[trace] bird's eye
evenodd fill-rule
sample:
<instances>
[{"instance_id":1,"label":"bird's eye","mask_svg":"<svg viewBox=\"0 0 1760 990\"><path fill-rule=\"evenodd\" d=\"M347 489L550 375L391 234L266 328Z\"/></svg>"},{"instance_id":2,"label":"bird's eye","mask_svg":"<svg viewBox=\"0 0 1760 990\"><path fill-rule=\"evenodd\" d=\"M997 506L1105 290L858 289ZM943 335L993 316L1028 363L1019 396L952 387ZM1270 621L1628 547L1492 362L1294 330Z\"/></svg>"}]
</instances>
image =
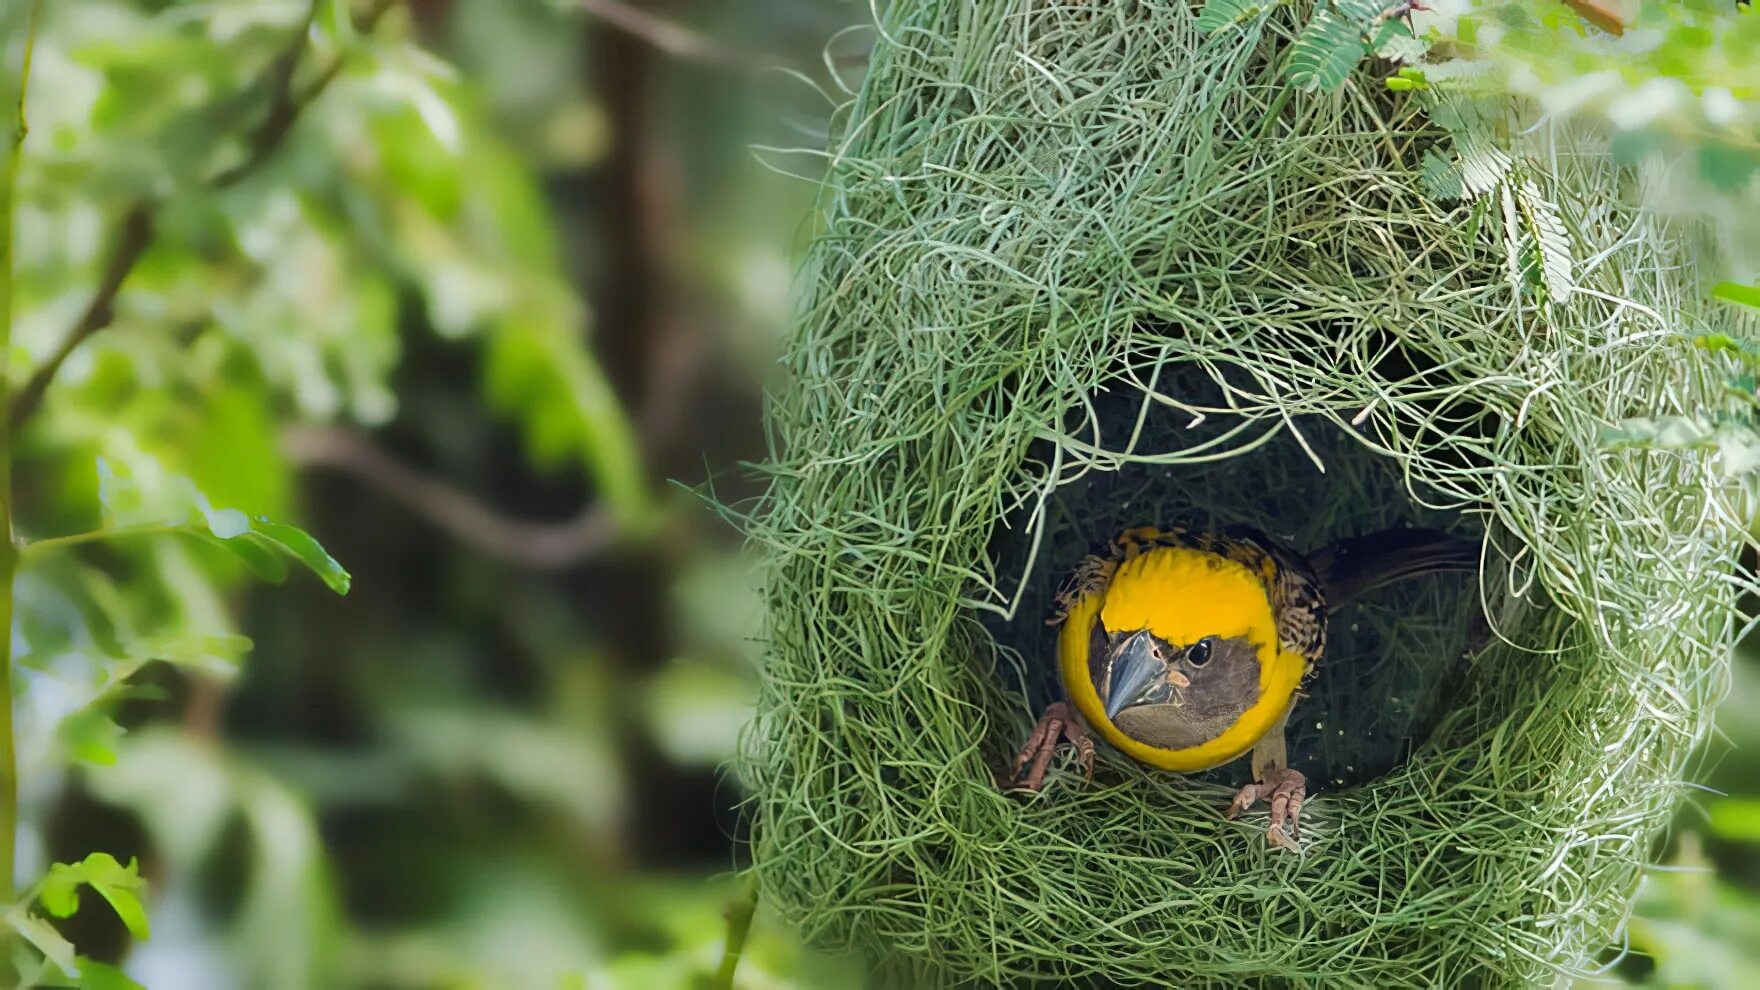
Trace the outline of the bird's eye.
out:
<instances>
[{"instance_id":1,"label":"bird's eye","mask_svg":"<svg viewBox=\"0 0 1760 990\"><path fill-rule=\"evenodd\" d=\"M1191 665L1200 667L1206 664L1210 658L1211 652L1211 639L1207 637L1192 645L1186 652L1186 658Z\"/></svg>"}]
</instances>

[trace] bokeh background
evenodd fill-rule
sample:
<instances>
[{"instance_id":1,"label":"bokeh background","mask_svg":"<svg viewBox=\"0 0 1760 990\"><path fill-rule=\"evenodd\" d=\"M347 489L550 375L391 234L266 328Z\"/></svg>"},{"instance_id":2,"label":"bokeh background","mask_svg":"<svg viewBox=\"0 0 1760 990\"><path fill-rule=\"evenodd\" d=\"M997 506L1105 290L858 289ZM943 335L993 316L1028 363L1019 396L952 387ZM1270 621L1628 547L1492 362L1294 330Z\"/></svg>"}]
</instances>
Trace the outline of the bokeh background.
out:
<instances>
[{"instance_id":1,"label":"bokeh background","mask_svg":"<svg viewBox=\"0 0 1760 990\"><path fill-rule=\"evenodd\" d=\"M14 380L55 360L116 253L153 220L124 283L23 424L17 448L18 528L32 538L91 529L125 488L150 505L189 481L213 504L299 523L353 573L345 598L304 572L269 586L208 546L150 537L64 555L20 576L21 878L98 849L142 863L153 935L137 942L97 898L58 926L82 951L158 988L692 987L717 967L741 854L740 785L726 770L755 691L761 604L736 522L759 488L742 463L765 457L761 403L788 319L790 270L808 237L830 114L861 75L869 5L803 0L474 0L84 1L47 3L36 51L20 200ZM1598 982L1666 986L1760 986L1760 664L1744 653L1703 769L1709 791L1688 809L1641 893L1626 954ZM742 987L857 987L866 964L810 950L761 910L738 976ZM5 0L8 66L17 66L24 2Z\"/></svg>"}]
</instances>

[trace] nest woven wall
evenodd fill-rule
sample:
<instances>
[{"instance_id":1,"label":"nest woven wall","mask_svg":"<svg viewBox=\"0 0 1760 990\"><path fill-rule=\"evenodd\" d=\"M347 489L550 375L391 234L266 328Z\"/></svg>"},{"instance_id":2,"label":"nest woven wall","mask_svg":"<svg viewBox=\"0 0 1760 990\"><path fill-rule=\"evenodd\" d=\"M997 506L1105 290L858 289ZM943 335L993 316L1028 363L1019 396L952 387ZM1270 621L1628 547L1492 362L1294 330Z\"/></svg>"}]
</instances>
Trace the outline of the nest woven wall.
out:
<instances>
[{"instance_id":1,"label":"nest woven wall","mask_svg":"<svg viewBox=\"0 0 1760 990\"><path fill-rule=\"evenodd\" d=\"M1621 197L1633 175L1543 127L1529 134L1525 192L1556 206L1577 259L1568 297L1537 298L1510 263L1495 192L1477 208L1427 199L1417 175L1438 134L1415 103L1362 76L1334 95L1292 92L1276 68L1291 31L1277 15L1214 39L1199 35L1187 3L897 0L885 9L868 77L841 115L829 160L824 227L803 270L805 303L770 414L777 450L753 534L768 556L769 639L761 703L742 762L763 895L817 940L876 952L918 984L1045 978L1174 983L1506 984L1587 967L1610 945L1722 685L1735 596L1728 569L1745 530L1716 474L1692 455L1605 449L1600 431L1622 417L1695 411L1712 403L1722 380L1681 336L1698 278L1680 237ZM1065 758L1042 795L1004 795L993 780L1031 725L1052 660L1042 604L1061 569L1122 522L1171 522L1169 512L1202 522L1252 521L1303 548L1386 524L1417 522L1490 535L1483 579L1435 584L1363 605L1330 649L1321 689L1296 710L1297 750L1328 769L1304 812L1303 856L1265 848L1262 818L1225 823L1223 785L1149 771L1107 751L1091 787ZM1463 659L1464 627L1483 599L1496 634ZM1375 737L1358 750L1323 738L1341 729Z\"/></svg>"}]
</instances>

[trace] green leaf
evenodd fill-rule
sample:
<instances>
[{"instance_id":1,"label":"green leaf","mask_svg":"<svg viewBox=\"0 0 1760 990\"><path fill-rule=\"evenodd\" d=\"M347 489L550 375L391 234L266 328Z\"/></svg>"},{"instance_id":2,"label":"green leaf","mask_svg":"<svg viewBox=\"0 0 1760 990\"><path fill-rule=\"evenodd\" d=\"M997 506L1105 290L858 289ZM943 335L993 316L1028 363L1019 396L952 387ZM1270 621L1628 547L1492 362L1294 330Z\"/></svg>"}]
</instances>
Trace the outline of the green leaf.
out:
<instances>
[{"instance_id":1,"label":"green leaf","mask_svg":"<svg viewBox=\"0 0 1760 990\"><path fill-rule=\"evenodd\" d=\"M1717 420L1704 416L1670 416L1654 418L1631 418L1605 430L1602 437L1604 445L1614 449L1645 448L1672 450L1698 450L1714 454L1725 478L1736 479L1751 475L1760 470L1760 433L1743 423Z\"/></svg>"},{"instance_id":2,"label":"green leaf","mask_svg":"<svg viewBox=\"0 0 1760 990\"><path fill-rule=\"evenodd\" d=\"M144 986L133 980L119 969L104 963L81 956L78 961L80 976L80 990L147 990Z\"/></svg>"},{"instance_id":3,"label":"green leaf","mask_svg":"<svg viewBox=\"0 0 1760 990\"><path fill-rule=\"evenodd\" d=\"M1760 308L1760 287L1725 281L1714 286L1711 292L1713 298L1749 307Z\"/></svg>"},{"instance_id":4,"label":"green leaf","mask_svg":"<svg viewBox=\"0 0 1760 990\"><path fill-rule=\"evenodd\" d=\"M1413 88L1422 88L1425 83L1423 72L1411 67L1413 63L1421 62L1428 53L1428 44L1422 39L1414 36L1404 22L1391 18L1377 34L1371 50L1379 57L1393 62L1406 63L1400 70L1398 77L1413 84Z\"/></svg>"},{"instance_id":5,"label":"green leaf","mask_svg":"<svg viewBox=\"0 0 1760 990\"><path fill-rule=\"evenodd\" d=\"M1329 9L1320 9L1293 45L1288 58L1286 73L1289 80L1299 88L1311 91L1333 91L1341 87L1367 51L1362 31L1358 25Z\"/></svg>"},{"instance_id":6,"label":"green leaf","mask_svg":"<svg viewBox=\"0 0 1760 990\"><path fill-rule=\"evenodd\" d=\"M125 868L109 853L91 853L78 864L55 863L38 888L38 896L45 909L56 918L67 918L77 912L79 904L78 890L82 886L90 886L108 902L132 935L139 940L149 938L149 928L140 895L145 890L145 881L138 875L138 861L132 860Z\"/></svg>"},{"instance_id":7,"label":"green leaf","mask_svg":"<svg viewBox=\"0 0 1760 990\"><path fill-rule=\"evenodd\" d=\"M74 712L63 719L57 730L57 736L76 761L99 765L113 765L116 761L116 745L124 734L122 728L104 711L92 707Z\"/></svg>"},{"instance_id":8,"label":"green leaf","mask_svg":"<svg viewBox=\"0 0 1760 990\"><path fill-rule=\"evenodd\" d=\"M1736 355L1746 364L1751 366L1760 364L1760 342L1718 333L1707 333L1693 336L1691 340L1695 346L1713 353L1728 353Z\"/></svg>"},{"instance_id":9,"label":"green leaf","mask_svg":"<svg viewBox=\"0 0 1760 990\"><path fill-rule=\"evenodd\" d=\"M302 528L267 520L260 516L254 520L245 520L245 529L234 536L220 537L218 530L211 530L235 553L243 553L247 547L256 556L257 564L253 569L270 581L282 581L287 575L287 568L282 563L282 557L295 559L338 595L348 594L348 584L352 579L321 544Z\"/></svg>"},{"instance_id":10,"label":"green leaf","mask_svg":"<svg viewBox=\"0 0 1760 990\"><path fill-rule=\"evenodd\" d=\"M1724 797L1713 800L1708 805L1709 826L1713 834L1721 838L1739 842L1760 843L1760 799L1750 798Z\"/></svg>"},{"instance_id":11,"label":"green leaf","mask_svg":"<svg viewBox=\"0 0 1760 990\"><path fill-rule=\"evenodd\" d=\"M1555 206L1541 195L1539 189L1530 181L1524 181L1518 189L1516 199L1529 249L1534 253L1542 284L1549 299L1557 304L1567 300L1574 288L1571 242Z\"/></svg>"},{"instance_id":12,"label":"green leaf","mask_svg":"<svg viewBox=\"0 0 1760 990\"><path fill-rule=\"evenodd\" d=\"M633 428L599 364L585 347L577 327L560 312L533 312L517 315L501 324L488 339L484 386L491 406L520 420L530 456L538 465L553 468L574 460L585 464L610 507L628 525L644 524L651 508Z\"/></svg>"},{"instance_id":13,"label":"green leaf","mask_svg":"<svg viewBox=\"0 0 1760 990\"><path fill-rule=\"evenodd\" d=\"M1213 35L1229 28L1236 27L1258 16L1270 6L1253 0L1206 0L1196 19L1196 26L1199 31Z\"/></svg>"},{"instance_id":14,"label":"green leaf","mask_svg":"<svg viewBox=\"0 0 1760 990\"><path fill-rule=\"evenodd\" d=\"M118 745L125 732L113 719L112 712L130 679L145 666L160 661L202 672L211 677L235 674L240 658L252 645L248 637L236 635L192 633L147 640L125 637L125 641L106 645L102 649L70 652L89 652L100 667L102 678L85 702L62 718L55 735L68 754L81 763L109 767L117 762Z\"/></svg>"},{"instance_id":15,"label":"green leaf","mask_svg":"<svg viewBox=\"0 0 1760 990\"><path fill-rule=\"evenodd\" d=\"M1420 180L1427 195L1439 201L1450 201L1462 198L1463 186L1460 171L1449 158L1433 149L1427 149L1424 154L1421 167Z\"/></svg>"},{"instance_id":16,"label":"green leaf","mask_svg":"<svg viewBox=\"0 0 1760 990\"><path fill-rule=\"evenodd\" d=\"M74 946L50 923L37 915L29 913L22 907L16 907L6 914L7 923L67 976L77 976L80 972Z\"/></svg>"},{"instance_id":17,"label":"green leaf","mask_svg":"<svg viewBox=\"0 0 1760 990\"><path fill-rule=\"evenodd\" d=\"M339 45L347 46L355 42L358 36L354 23L349 0L323 0L317 19L317 26L328 37Z\"/></svg>"},{"instance_id":18,"label":"green leaf","mask_svg":"<svg viewBox=\"0 0 1760 990\"><path fill-rule=\"evenodd\" d=\"M1490 192L1508 175L1513 166L1511 157L1485 139L1471 139L1456 143L1461 155L1456 165L1461 175L1462 198L1470 200Z\"/></svg>"},{"instance_id":19,"label":"green leaf","mask_svg":"<svg viewBox=\"0 0 1760 990\"><path fill-rule=\"evenodd\" d=\"M26 556L60 546L139 535L185 535L204 539L228 550L258 576L276 584L286 579L288 560L304 565L337 594L348 593L351 576L315 539L301 529L260 516L253 518L235 509L216 508L186 479L178 479L157 502L145 497L140 486L100 458L98 465L100 501L105 528L87 533L43 540L24 546Z\"/></svg>"},{"instance_id":20,"label":"green leaf","mask_svg":"<svg viewBox=\"0 0 1760 990\"><path fill-rule=\"evenodd\" d=\"M1755 174L1760 171L1760 156L1739 147L1721 144L1705 144L1699 148L1698 159L1700 174L1713 186L1724 193L1736 193L1745 189Z\"/></svg>"}]
</instances>

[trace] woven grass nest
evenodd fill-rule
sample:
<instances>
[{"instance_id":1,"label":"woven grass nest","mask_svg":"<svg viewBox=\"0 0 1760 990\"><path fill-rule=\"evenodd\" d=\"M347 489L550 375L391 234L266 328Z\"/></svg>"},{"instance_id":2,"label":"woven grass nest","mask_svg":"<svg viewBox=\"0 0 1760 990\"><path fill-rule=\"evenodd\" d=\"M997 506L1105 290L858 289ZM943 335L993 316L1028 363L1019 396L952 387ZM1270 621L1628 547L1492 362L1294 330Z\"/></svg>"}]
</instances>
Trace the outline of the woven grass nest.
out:
<instances>
[{"instance_id":1,"label":"woven grass nest","mask_svg":"<svg viewBox=\"0 0 1760 990\"><path fill-rule=\"evenodd\" d=\"M1276 65L1292 30L1277 15L1244 32L1202 37L1186 3L898 0L884 9L869 75L846 107L829 158L823 227L803 271L804 304L769 415L777 449L752 533L767 554L768 648L760 706L741 759L763 896L818 941L872 952L903 985L1065 980L1085 983L1453 985L1523 984L1592 968L1608 953L1722 689L1735 612L1730 568L1746 528L1717 474L1695 455L1605 447L1602 430L1624 417L1691 412L1713 404L1723 379L1686 341L1699 277L1680 232L1626 204L1634 174L1543 126L1522 135L1532 188L1556 206L1576 257L1568 300L1526 293L1490 217L1425 196L1416 177L1437 133L1418 105L1362 76L1337 94L1291 93ZM1312 780L1300 857L1265 847L1263 814L1228 823L1218 814L1245 763L1194 779L1150 771L1105 748L1093 786L1062 756L1044 794L1004 794L994 784L1054 685L1048 597L1082 553L1126 524L1250 522L1299 549L1390 525L1419 523L1487 537L1483 574L1412 583L1341 614L1316 691L1293 714L1292 758ZM1465 651L1467 627L1482 614L1493 632L1483 649Z\"/></svg>"}]
</instances>

